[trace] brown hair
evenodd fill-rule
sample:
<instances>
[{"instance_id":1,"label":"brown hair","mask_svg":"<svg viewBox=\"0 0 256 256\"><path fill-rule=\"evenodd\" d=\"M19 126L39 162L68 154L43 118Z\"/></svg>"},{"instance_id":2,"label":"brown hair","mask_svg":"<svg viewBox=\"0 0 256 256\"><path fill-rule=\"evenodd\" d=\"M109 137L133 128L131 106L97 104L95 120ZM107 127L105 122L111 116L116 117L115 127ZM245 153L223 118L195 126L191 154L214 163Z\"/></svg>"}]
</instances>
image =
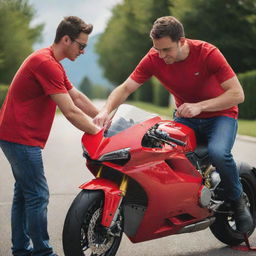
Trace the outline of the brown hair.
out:
<instances>
[{"instance_id":1,"label":"brown hair","mask_svg":"<svg viewBox=\"0 0 256 256\"><path fill-rule=\"evenodd\" d=\"M150 37L153 39L160 39L160 38L169 36L172 40L172 41L177 42L179 41L181 37L185 37L184 29L182 23L174 17L172 16L165 16L157 19L154 23L152 28L150 32Z\"/></svg>"},{"instance_id":2,"label":"brown hair","mask_svg":"<svg viewBox=\"0 0 256 256\"><path fill-rule=\"evenodd\" d=\"M90 34L91 33L93 29L93 25L85 23L83 20L78 17L74 16L67 16L69 17L65 17L60 23L57 28L54 43L58 43L61 39L63 36L67 35L72 39L70 40L74 40L80 36L78 35L82 32L88 34Z\"/></svg>"}]
</instances>

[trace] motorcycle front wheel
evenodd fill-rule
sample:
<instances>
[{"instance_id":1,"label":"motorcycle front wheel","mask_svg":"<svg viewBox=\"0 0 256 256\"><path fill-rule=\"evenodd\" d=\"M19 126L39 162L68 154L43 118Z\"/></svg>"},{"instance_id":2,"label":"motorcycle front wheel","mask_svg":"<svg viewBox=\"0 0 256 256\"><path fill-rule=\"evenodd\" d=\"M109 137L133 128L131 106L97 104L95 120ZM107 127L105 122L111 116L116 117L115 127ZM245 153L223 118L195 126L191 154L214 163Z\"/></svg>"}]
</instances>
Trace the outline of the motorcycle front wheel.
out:
<instances>
[{"instance_id":1,"label":"motorcycle front wheel","mask_svg":"<svg viewBox=\"0 0 256 256\"><path fill-rule=\"evenodd\" d=\"M227 245L232 246L238 245L244 242L244 235L236 230L236 227L233 214L231 213L216 213L215 215L216 219L210 228L214 236L219 240ZM247 164L242 162L238 166L240 176L240 180L242 184L247 204L249 208L254 221L254 225L248 233L248 238L252 234L255 228L256 220L256 178L255 173L256 175L256 170Z\"/></svg>"},{"instance_id":2,"label":"motorcycle front wheel","mask_svg":"<svg viewBox=\"0 0 256 256\"><path fill-rule=\"evenodd\" d=\"M65 256L115 256L118 249L122 238L123 217L120 214L117 219L117 224L114 230L109 231L108 229L101 225L102 212L103 210L104 194L100 191L92 191L82 190L77 196L73 202L67 214L64 225L63 232L63 248Z\"/></svg>"}]
</instances>

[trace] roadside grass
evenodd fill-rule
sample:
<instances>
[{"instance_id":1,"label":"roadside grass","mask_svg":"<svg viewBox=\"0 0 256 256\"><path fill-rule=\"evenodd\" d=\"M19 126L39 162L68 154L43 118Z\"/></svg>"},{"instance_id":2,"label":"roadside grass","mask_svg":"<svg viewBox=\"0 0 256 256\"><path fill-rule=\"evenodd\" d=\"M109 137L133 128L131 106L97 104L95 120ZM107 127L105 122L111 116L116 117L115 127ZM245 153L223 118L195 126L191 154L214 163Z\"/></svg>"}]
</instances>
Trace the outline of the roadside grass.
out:
<instances>
[{"instance_id":1,"label":"roadside grass","mask_svg":"<svg viewBox=\"0 0 256 256\"><path fill-rule=\"evenodd\" d=\"M247 120L239 119L238 122L238 134L242 135L253 136L251 137L256 137L256 120Z\"/></svg>"},{"instance_id":2,"label":"roadside grass","mask_svg":"<svg viewBox=\"0 0 256 256\"><path fill-rule=\"evenodd\" d=\"M174 110L170 107L161 107L153 105L149 103L139 102L134 102L130 101L126 103L136 106L149 112L151 112L156 113L165 118L172 119L173 111ZM239 119L238 122L238 134L243 135L249 136L256 137L256 120L249 120Z\"/></svg>"},{"instance_id":3,"label":"roadside grass","mask_svg":"<svg viewBox=\"0 0 256 256\"><path fill-rule=\"evenodd\" d=\"M137 107L145 110L146 111L158 114L163 117L165 118L172 119L173 113L173 109L170 107L162 107L158 106L148 103L137 101L128 101L125 103L136 106Z\"/></svg>"}]
</instances>

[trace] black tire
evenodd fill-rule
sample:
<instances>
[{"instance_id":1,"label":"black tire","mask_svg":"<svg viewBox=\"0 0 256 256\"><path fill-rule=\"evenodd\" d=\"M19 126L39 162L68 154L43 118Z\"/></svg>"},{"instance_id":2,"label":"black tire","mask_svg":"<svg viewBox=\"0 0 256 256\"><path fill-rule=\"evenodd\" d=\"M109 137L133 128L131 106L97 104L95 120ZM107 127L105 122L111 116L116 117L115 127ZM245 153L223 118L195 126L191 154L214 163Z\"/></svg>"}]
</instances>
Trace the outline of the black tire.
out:
<instances>
[{"instance_id":1,"label":"black tire","mask_svg":"<svg viewBox=\"0 0 256 256\"><path fill-rule=\"evenodd\" d=\"M74 200L67 214L64 225L63 232L63 247L65 256L82 256L86 255L94 256L92 255L105 256L114 256L118 250L122 236L123 230L119 230L119 236L112 236L107 233L105 228L101 224L102 206L103 208L104 194L100 191L92 191L82 190L77 196ZM89 234L93 234L93 239L97 240L97 244L101 247L94 247L89 245L88 230L90 230ZM123 219L121 215L118 217L121 224L120 226L123 227ZM99 254L96 250L100 249L105 252Z\"/></svg>"},{"instance_id":2,"label":"black tire","mask_svg":"<svg viewBox=\"0 0 256 256\"><path fill-rule=\"evenodd\" d=\"M228 245L233 246L238 245L244 242L244 237L241 233L236 230L234 220L232 214L216 213L215 215L216 219L210 228L215 237L222 242ZM243 162L237 164L239 172L240 178L246 198L248 202L248 205L254 221L254 225L252 229L248 233L248 237L252 234L255 228L256 218L256 169Z\"/></svg>"}]
</instances>

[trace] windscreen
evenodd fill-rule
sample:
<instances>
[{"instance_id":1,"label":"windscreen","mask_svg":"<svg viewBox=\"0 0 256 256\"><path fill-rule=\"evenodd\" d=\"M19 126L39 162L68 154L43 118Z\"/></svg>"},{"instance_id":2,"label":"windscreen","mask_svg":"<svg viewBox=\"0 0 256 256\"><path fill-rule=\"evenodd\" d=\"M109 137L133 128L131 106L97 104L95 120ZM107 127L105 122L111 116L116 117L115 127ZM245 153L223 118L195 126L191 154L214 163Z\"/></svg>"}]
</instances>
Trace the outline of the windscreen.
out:
<instances>
[{"instance_id":1,"label":"windscreen","mask_svg":"<svg viewBox=\"0 0 256 256\"><path fill-rule=\"evenodd\" d=\"M135 125L157 116L156 114L153 114L140 109L131 105L123 104L118 107L115 113L112 113L113 117L109 122L107 128L104 133L104 137L110 137L115 135Z\"/></svg>"}]
</instances>

